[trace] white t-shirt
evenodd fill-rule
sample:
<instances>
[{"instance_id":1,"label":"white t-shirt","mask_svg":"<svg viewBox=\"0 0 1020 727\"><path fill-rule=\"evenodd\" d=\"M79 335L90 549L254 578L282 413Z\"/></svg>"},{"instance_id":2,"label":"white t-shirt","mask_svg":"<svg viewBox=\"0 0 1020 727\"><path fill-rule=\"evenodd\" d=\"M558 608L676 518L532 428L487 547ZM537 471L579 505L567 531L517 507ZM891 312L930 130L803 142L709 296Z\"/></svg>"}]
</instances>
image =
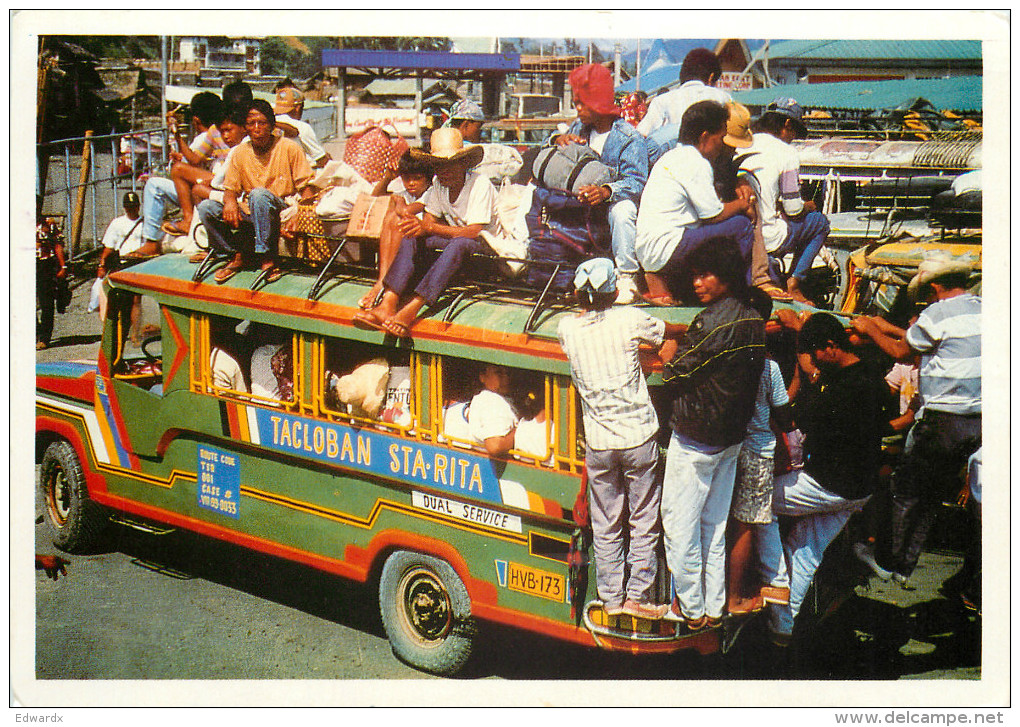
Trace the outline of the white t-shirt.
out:
<instances>
[{"instance_id":1,"label":"white t-shirt","mask_svg":"<svg viewBox=\"0 0 1020 727\"><path fill-rule=\"evenodd\" d=\"M313 166L325 156L326 152L310 124L285 114L276 114L276 123L285 124L297 130L298 134L296 139L304 151L310 166Z\"/></svg>"},{"instance_id":2,"label":"white t-shirt","mask_svg":"<svg viewBox=\"0 0 1020 727\"><path fill-rule=\"evenodd\" d=\"M762 232L766 250L771 253L785 242L788 232L788 226L780 212L780 205L787 216L795 217L803 212L804 206L800 191L800 160L795 148L772 135L764 132L754 134L752 146L741 151L740 169L751 174L751 182L756 188L758 199L758 210L762 220Z\"/></svg>"},{"instance_id":3,"label":"white t-shirt","mask_svg":"<svg viewBox=\"0 0 1020 727\"><path fill-rule=\"evenodd\" d=\"M214 387L248 393L242 370L236 359L219 347L212 350L210 357L210 365L212 373Z\"/></svg>"},{"instance_id":4,"label":"white t-shirt","mask_svg":"<svg viewBox=\"0 0 1020 727\"><path fill-rule=\"evenodd\" d=\"M272 370L271 360L274 354L282 347L278 344L266 344L254 350L251 359L251 394L278 400L282 398L278 380Z\"/></svg>"},{"instance_id":5,"label":"white t-shirt","mask_svg":"<svg viewBox=\"0 0 1020 727\"><path fill-rule=\"evenodd\" d=\"M692 80L686 82L677 88L653 98L649 104L648 110L637 127L637 131L646 137L653 131L662 126L669 124L680 124L684 113L690 106L699 101L710 100L725 104L732 100L730 94L725 90L707 86L701 80Z\"/></svg>"},{"instance_id":6,"label":"white t-shirt","mask_svg":"<svg viewBox=\"0 0 1020 727\"><path fill-rule=\"evenodd\" d=\"M680 145L664 154L653 167L642 195L637 220L636 255L643 269L652 272L660 270L669 260L683 235L684 228L700 226L700 220L712 218L721 213L724 207L715 190L713 167L694 146Z\"/></svg>"},{"instance_id":7,"label":"white t-shirt","mask_svg":"<svg viewBox=\"0 0 1020 727\"><path fill-rule=\"evenodd\" d=\"M592 131L589 137L588 146L601 156L605 144L610 132L599 133Z\"/></svg>"},{"instance_id":8,"label":"white t-shirt","mask_svg":"<svg viewBox=\"0 0 1020 727\"><path fill-rule=\"evenodd\" d=\"M453 226L460 227L478 224L483 225L480 237L495 251L500 255L518 258L523 258L526 253L525 241L517 240L505 230L496 212L497 192L490 179L470 170L466 175L464 186L455 201L449 200L449 190L434 179L432 185L426 192L421 199L425 206L425 211Z\"/></svg>"},{"instance_id":9,"label":"white t-shirt","mask_svg":"<svg viewBox=\"0 0 1020 727\"><path fill-rule=\"evenodd\" d=\"M143 222L141 216L133 221L124 214L111 221L104 235L102 242L103 247L115 250L122 255L128 254L137 251L142 245L142 232Z\"/></svg>"},{"instance_id":10,"label":"white t-shirt","mask_svg":"<svg viewBox=\"0 0 1020 727\"><path fill-rule=\"evenodd\" d=\"M481 445L487 438L504 436L517 426L519 419L510 401L500 394L489 390L483 390L474 396L469 404L468 419L470 434Z\"/></svg>"}]
</instances>

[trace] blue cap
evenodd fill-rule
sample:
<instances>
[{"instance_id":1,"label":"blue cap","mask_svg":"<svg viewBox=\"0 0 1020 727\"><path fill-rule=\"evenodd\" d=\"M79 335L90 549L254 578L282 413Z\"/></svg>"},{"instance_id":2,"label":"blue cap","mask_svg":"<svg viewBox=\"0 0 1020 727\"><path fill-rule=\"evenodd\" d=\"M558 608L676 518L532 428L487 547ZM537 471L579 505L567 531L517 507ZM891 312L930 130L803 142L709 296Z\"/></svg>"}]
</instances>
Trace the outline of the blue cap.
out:
<instances>
[{"instance_id":1,"label":"blue cap","mask_svg":"<svg viewBox=\"0 0 1020 727\"><path fill-rule=\"evenodd\" d=\"M767 105L765 109L765 113L775 113L785 117L791 119L801 136L806 136L806 127L802 120L804 113L803 109L799 103L794 99L789 97L782 97L776 99Z\"/></svg>"},{"instance_id":2,"label":"blue cap","mask_svg":"<svg viewBox=\"0 0 1020 727\"><path fill-rule=\"evenodd\" d=\"M613 261L606 258L594 258L583 262L577 267L574 278L574 287L579 293L585 288L595 293L611 293L617 290L617 278Z\"/></svg>"}]
</instances>

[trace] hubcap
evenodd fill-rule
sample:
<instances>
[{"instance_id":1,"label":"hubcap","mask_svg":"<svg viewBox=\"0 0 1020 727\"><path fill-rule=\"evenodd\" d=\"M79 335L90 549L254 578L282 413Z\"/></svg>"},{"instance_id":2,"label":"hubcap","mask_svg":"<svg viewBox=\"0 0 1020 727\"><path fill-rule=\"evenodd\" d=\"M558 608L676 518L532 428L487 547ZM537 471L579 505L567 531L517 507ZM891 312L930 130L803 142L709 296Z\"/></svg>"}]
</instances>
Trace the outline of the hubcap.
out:
<instances>
[{"instance_id":1,"label":"hubcap","mask_svg":"<svg viewBox=\"0 0 1020 727\"><path fill-rule=\"evenodd\" d=\"M62 527L66 522L71 508L71 488L63 469L58 467L51 475L49 485L47 489L47 501L50 517L58 527Z\"/></svg>"},{"instance_id":2,"label":"hubcap","mask_svg":"<svg viewBox=\"0 0 1020 727\"><path fill-rule=\"evenodd\" d=\"M441 581L430 570L417 566L402 577L399 590L401 606L399 613L404 630L423 646L437 645L450 633L452 622L452 609L449 596Z\"/></svg>"}]
</instances>

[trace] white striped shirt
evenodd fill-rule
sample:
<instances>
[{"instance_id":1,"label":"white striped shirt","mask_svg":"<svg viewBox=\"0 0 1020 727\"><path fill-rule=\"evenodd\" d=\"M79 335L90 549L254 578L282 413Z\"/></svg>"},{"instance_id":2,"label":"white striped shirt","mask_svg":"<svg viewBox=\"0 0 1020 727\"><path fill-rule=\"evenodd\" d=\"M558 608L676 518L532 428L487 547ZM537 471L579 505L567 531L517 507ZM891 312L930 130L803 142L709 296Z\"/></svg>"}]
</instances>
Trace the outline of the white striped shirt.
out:
<instances>
[{"instance_id":1,"label":"white striped shirt","mask_svg":"<svg viewBox=\"0 0 1020 727\"><path fill-rule=\"evenodd\" d=\"M558 329L559 341L569 360L574 383L581 397L586 443L589 448L599 450L631 448L643 444L658 431L657 415L650 399L638 355L639 346L644 343L656 347L661 345L665 330L664 322L639 309L627 306L615 306L604 311L587 311L561 320Z\"/></svg>"},{"instance_id":2,"label":"white striped shirt","mask_svg":"<svg viewBox=\"0 0 1020 727\"><path fill-rule=\"evenodd\" d=\"M968 293L939 301L927 307L921 314L916 323L907 330L906 340L912 349L921 354L920 381L920 393L923 408L957 414L975 414L981 412L981 298Z\"/></svg>"}]
</instances>

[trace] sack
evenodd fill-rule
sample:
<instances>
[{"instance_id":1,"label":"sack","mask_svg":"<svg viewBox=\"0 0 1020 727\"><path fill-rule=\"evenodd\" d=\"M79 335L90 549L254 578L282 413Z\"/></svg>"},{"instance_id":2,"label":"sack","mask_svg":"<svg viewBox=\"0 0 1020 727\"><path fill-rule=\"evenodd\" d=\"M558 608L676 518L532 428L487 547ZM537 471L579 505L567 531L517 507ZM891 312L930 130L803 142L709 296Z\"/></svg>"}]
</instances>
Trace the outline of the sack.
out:
<instances>
[{"instance_id":1,"label":"sack","mask_svg":"<svg viewBox=\"0 0 1020 727\"><path fill-rule=\"evenodd\" d=\"M547 189L563 190L576 194L581 187L592 185L599 186L612 182L614 175L611 168L601 162L599 154L586 145L576 144L569 144L563 147L555 146L543 148L537 155L533 163L532 170L536 184Z\"/></svg>"},{"instance_id":2,"label":"sack","mask_svg":"<svg viewBox=\"0 0 1020 727\"><path fill-rule=\"evenodd\" d=\"M496 185L504 180L512 177L520 171L523 165L523 160L520 152L508 145L489 143L482 143L484 154L481 162L474 167L473 171L487 177Z\"/></svg>"},{"instance_id":3,"label":"sack","mask_svg":"<svg viewBox=\"0 0 1020 727\"><path fill-rule=\"evenodd\" d=\"M352 209L347 230L347 237L356 237L379 238L382 232L384 219L395 203L395 197L389 196L375 197L362 193L357 196Z\"/></svg>"},{"instance_id":4,"label":"sack","mask_svg":"<svg viewBox=\"0 0 1020 727\"><path fill-rule=\"evenodd\" d=\"M89 302L87 308L87 312L91 313L99 310L100 305L103 295L102 287L103 279L97 277L94 282L91 288Z\"/></svg>"},{"instance_id":5,"label":"sack","mask_svg":"<svg viewBox=\"0 0 1020 727\"><path fill-rule=\"evenodd\" d=\"M533 191L531 207L526 216L529 237L528 260L563 264L552 286L557 292L569 289L575 266L582 260L611 246L611 237L604 207L593 207L580 202L570 194L562 191L537 188ZM552 274L553 268L548 265L534 265L528 267L527 284L536 287L544 287Z\"/></svg>"},{"instance_id":6,"label":"sack","mask_svg":"<svg viewBox=\"0 0 1020 727\"><path fill-rule=\"evenodd\" d=\"M385 168L396 170L399 159L410 146L393 128L395 139L380 126L373 126L347 139L345 147L343 160L351 166L369 182L374 184L383 178Z\"/></svg>"}]
</instances>

